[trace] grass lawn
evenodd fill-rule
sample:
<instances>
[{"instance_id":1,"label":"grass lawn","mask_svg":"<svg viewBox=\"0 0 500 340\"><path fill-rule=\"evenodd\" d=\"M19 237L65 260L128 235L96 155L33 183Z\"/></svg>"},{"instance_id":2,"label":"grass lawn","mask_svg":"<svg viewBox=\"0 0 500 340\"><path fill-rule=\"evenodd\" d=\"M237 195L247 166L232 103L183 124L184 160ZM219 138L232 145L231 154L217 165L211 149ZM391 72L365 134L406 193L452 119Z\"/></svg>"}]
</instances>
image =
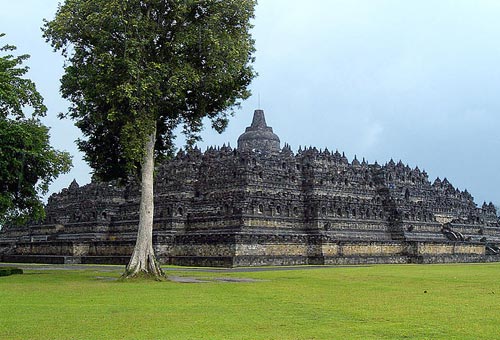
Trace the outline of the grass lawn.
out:
<instances>
[{"instance_id":1,"label":"grass lawn","mask_svg":"<svg viewBox=\"0 0 500 340\"><path fill-rule=\"evenodd\" d=\"M259 281L251 282L231 282L211 281L207 283L152 282L118 282L110 279L119 277L120 272L98 270L91 268L84 270L26 270L25 274L0 277L0 339L286 339L500 339L500 264L472 264L468 265L382 265L363 267L344 267L297 270L229 273L188 272L173 268L168 271L169 275L210 278L251 278Z\"/></svg>"}]
</instances>

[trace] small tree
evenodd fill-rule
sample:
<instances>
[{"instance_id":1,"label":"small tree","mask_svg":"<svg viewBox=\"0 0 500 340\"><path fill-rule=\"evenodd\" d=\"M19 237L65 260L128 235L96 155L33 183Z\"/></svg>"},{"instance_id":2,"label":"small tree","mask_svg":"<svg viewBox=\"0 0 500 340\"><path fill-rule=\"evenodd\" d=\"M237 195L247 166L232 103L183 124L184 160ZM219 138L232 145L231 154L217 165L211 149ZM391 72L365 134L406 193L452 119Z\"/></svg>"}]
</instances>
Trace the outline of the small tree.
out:
<instances>
[{"instance_id":1,"label":"small tree","mask_svg":"<svg viewBox=\"0 0 500 340\"><path fill-rule=\"evenodd\" d=\"M48 128L42 125L38 118L45 115L47 109L44 105L42 96L37 91L34 83L30 80L22 77L28 72L28 67L22 65L29 55L14 56L9 53L16 50L16 46L4 45L0 51L8 54L0 56L0 225L25 223L29 220L38 220L44 218L44 211L41 196L47 192L49 184L60 174L69 171L71 164L71 159L68 153L58 151L50 146ZM34 111L30 114L25 114L29 107ZM5 34L0 34L1 39Z\"/></svg>"},{"instance_id":2,"label":"small tree","mask_svg":"<svg viewBox=\"0 0 500 340\"><path fill-rule=\"evenodd\" d=\"M159 279L163 274L155 258L152 243L153 213L153 182L155 161L172 151L174 129L181 124L190 146L198 139L203 117L211 118L214 129L220 132L226 127L228 116L239 101L249 96L248 86L255 75L252 68L254 44L249 32L254 11L255 0L67 0L58 10L54 20L44 24L44 35L56 50L61 50L68 62L62 81L62 95L74 104L66 115L74 119L86 138L77 142L97 176L103 179L125 178L131 173L141 173L141 195L138 234L135 248L124 277L149 275Z\"/></svg>"}]
</instances>

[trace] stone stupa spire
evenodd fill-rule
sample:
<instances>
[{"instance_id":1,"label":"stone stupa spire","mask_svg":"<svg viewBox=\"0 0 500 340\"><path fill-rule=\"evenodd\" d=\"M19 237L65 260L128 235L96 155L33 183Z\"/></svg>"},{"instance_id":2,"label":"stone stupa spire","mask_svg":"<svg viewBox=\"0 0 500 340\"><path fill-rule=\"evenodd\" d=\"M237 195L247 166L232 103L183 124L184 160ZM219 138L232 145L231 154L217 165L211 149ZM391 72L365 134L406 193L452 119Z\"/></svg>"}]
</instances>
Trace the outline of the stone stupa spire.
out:
<instances>
[{"instance_id":1,"label":"stone stupa spire","mask_svg":"<svg viewBox=\"0 0 500 340\"><path fill-rule=\"evenodd\" d=\"M263 110L255 110L251 126L250 128L259 129L264 129L268 127L266 123L264 112Z\"/></svg>"},{"instance_id":2,"label":"stone stupa spire","mask_svg":"<svg viewBox=\"0 0 500 340\"><path fill-rule=\"evenodd\" d=\"M267 126L265 115L263 110L258 109L254 111L254 114L251 126L246 128L245 132L238 139L238 151L248 151L275 152L279 152L280 148L280 139L273 131L272 127Z\"/></svg>"}]
</instances>

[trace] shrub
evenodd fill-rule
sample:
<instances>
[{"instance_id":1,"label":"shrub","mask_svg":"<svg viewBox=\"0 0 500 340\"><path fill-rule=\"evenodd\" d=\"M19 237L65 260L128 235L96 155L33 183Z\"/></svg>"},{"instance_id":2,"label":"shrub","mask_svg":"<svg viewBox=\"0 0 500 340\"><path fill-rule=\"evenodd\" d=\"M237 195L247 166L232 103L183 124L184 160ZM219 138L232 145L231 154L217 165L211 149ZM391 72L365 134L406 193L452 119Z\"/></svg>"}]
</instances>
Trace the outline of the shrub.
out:
<instances>
[{"instance_id":1,"label":"shrub","mask_svg":"<svg viewBox=\"0 0 500 340\"><path fill-rule=\"evenodd\" d=\"M19 268L11 267L0 267L0 277L3 276L7 276L17 274L23 274L23 270Z\"/></svg>"}]
</instances>

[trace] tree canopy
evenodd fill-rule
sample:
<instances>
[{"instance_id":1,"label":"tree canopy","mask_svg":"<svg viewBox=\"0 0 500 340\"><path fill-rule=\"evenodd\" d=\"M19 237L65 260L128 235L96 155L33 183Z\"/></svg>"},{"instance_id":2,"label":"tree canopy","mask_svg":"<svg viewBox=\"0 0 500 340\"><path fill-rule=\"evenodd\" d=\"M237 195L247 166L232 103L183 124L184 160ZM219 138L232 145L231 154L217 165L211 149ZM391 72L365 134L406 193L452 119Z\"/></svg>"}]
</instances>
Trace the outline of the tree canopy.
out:
<instances>
[{"instance_id":1,"label":"tree canopy","mask_svg":"<svg viewBox=\"0 0 500 340\"><path fill-rule=\"evenodd\" d=\"M49 135L49 129L36 120L15 120L1 118L0 123L0 225L7 224L18 224L25 223L29 220L36 221L42 219L45 215L41 196L47 192L51 182L61 174L69 171L71 163L69 154L56 150L50 146Z\"/></svg>"},{"instance_id":2,"label":"tree canopy","mask_svg":"<svg viewBox=\"0 0 500 340\"><path fill-rule=\"evenodd\" d=\"M16 47L12 45L5 45L0 48L1 54L9 53L0 57L0 118L14 117L20 119L26 117L25 110L28 106L33 109L32 116L42 116L46 114L47 108L43 103L43 99L36 89L35 83L29 79L23 78L29 69L27 66L22 66L23 62L30 58L27 54L15 56L10 53L15 51ZM0 38L4 37L5 33L0 33Z\"/></svg>"},{"instance_id":3,"label":"tree canopy","mask_svg":"<svg viewBox=\"0 0 500 340\"><path fill-rule=\"evenodd\" d=\"M255 0L67 0L58 9L54 20L45 22L44 35L56 50L61 50L67 61L61 84L62 95L73 104L63 116L73 118L85 137L77 142L96 175L102 179L126 178L132 173L139 171L141 175L141 197L137 243L126 273L130 277L142 273L160 276L161 270L156 262L152 246L154 161L172 152L175 127L182 126L190 146L198 140L204 118L208 116L217 132L226 128L228 117L241 100L249 96L248 86L255 75L252 67L254 42L250 35L251 19L254 13Z\"/></svg>"},{"instance_id":4,"label":"tree canopy","mask_svg":"<svg viewBox=\"0 0 500 340\"><path fill-rule=\"evenodd\" d=\"M74 104L63 116L73 118L85 137L77 142L97 176L105 180L125 177L140 165L144 151L143 144L151 130L156 129L155 157L160 159L172 151L174 129L181 124L191 143L196 141L202 128L202 119L207 116L212 120L212 127L221 132L226 126L228 117L239 100L249 97L248 86L255 75L251 65L254 49L249 31L255 0L68 0L59 8L55 20L45 23L44 35L56 50L61 50L68 61L61 83L62 96Z\"/></svg>"},{"instance_id":5,"label":"tree canopy","mask_svg":"<svg viewBox=\"0 0 500 340\"><path fill-rule=\"evenodd\" d=\"M0 225L24 223L28 220L38 220L44 217L44 211L41 196L47 192L49 185L59 174L69 171L71 164L71 157L65 152L61 152L50 146L49 135L49 129L39 121L39 117L45 115L47 109L43 103L43 99L32 80L23 77L28 71L28 66L22 66L23 62L28 59L28 55L15 56L10 53L16 51L16 46L6 45L0 48L0 52L9 53L0 57ZM26 114L27 110L32 110L31 114Z\"/></svg>"}]
</instances>

